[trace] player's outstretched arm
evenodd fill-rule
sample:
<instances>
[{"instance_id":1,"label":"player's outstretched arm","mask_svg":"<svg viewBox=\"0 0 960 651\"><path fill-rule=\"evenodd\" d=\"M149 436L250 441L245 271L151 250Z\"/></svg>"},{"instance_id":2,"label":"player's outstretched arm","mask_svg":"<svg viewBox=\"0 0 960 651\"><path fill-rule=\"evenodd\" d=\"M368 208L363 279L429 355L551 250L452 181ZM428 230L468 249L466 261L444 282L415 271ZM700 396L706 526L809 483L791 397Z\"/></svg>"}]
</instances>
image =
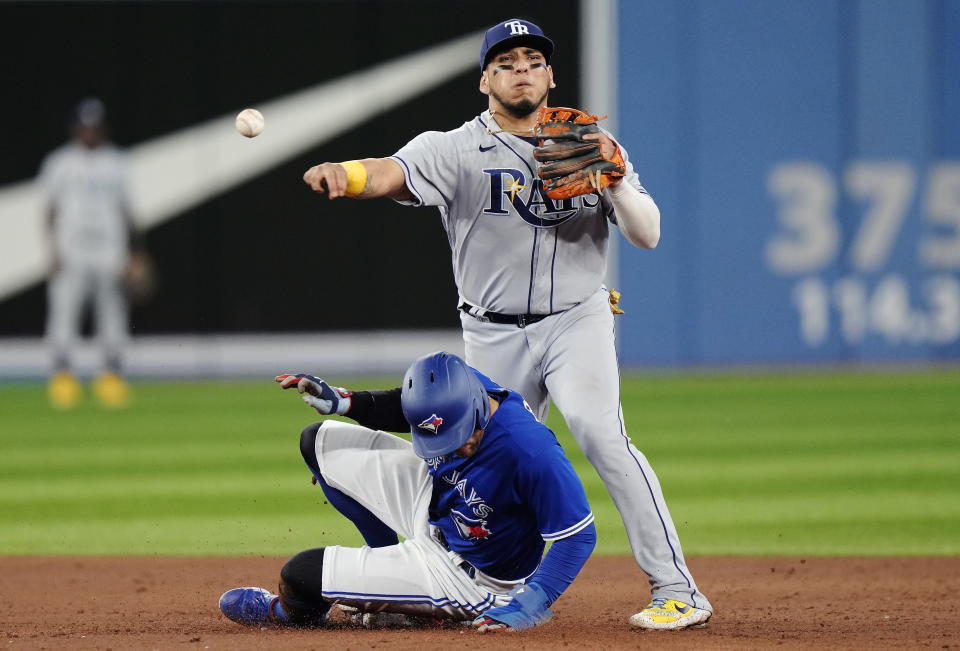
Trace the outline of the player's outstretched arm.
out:
<instances>
[{"instance_id":1,"label":"player's outstretched arm","mask_svg":"<svg viewBox=\"0 0 960 651\"><path fill-rule=\"evenodd\" d=\"M388 197L399 200L410 199L412 195L407 188L403 171L397 162L388 158L370 159L337 163L326 162L312 167L304 174L303 180L314 191L321 194L326 192L329 198L333 199L344 196L354 198L365 199Z\"/></svg>"},{"instance_id":2,"label":"player's outstretched arm","mask_svg":"<svg viewBox=\"0 0 960 651\"><path fill-rule=\"evenodd\" d=\"M343 415L350 411L353 393L340 387L333 387L320 378L309 374L300 373L296 374L284 374L276 376L275 380L284 389L296 388L298 393L302 394L304 402L315 409L320 415L338 414Z\"/></svg>"},{"instance_id":3,"label":"player's outstretched arm","mask_svg":"<svg viewBox=\"0 0 960 651\"><path fill-rule=\"evenodd\" d=\"M394 432L409 432L409 425L403 415L401 400L401 391L399 387L383 391L352 391L339 387L332 386L320 378L309 374L300 373L277 375L274 380L284 389L296 388L305 403L314 408L320 415L344 415L354 420L361 425L371 429Z\"/></svg>"}]
</instances>

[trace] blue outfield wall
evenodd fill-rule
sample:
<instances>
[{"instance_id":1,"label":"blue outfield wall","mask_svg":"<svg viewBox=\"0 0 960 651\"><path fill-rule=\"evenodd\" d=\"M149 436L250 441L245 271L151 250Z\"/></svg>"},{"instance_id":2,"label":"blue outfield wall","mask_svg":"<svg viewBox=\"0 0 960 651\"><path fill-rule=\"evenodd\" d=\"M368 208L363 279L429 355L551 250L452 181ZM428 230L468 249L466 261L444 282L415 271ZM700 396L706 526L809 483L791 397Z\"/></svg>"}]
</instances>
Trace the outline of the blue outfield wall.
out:
<instances>
[{"instance_id":1,"label":"blue outfield wall","mask_svg":"<svg viewBox=\"0 0 960 651\"><path fill-rule=\"evenodd\" d=\"M619 133L643 181L662 209L662 240L654 253L621 246L619 274L627 315L617 320L622 362L628 366L681 364L960 360L960 37L960 2L945 0L806 0L802 2L709 0L629 1L619 3Z\"/></svg>"}]
</instances>

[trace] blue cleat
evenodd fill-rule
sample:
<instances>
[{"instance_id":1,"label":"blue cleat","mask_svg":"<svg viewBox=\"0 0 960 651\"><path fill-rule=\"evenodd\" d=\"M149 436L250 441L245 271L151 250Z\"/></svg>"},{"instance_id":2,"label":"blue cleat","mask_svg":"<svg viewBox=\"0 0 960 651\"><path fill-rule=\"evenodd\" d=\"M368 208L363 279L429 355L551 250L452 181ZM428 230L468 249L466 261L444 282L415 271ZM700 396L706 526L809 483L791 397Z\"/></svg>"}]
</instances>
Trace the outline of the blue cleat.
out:
<instances>
[{"instance_id":1,"label":"blue cleat","mask_svg":"<svg viewBox=\"0 0 960 651\"><path fill-rule=\"evenodd\" d=\"M220 609L226 617L240 624L248 626L275 626L289 623L288 618L279 606L279 597L262 588L256 587L243 587L229 590L221 595L219 602Z\"/></svg>"}]
</instances>

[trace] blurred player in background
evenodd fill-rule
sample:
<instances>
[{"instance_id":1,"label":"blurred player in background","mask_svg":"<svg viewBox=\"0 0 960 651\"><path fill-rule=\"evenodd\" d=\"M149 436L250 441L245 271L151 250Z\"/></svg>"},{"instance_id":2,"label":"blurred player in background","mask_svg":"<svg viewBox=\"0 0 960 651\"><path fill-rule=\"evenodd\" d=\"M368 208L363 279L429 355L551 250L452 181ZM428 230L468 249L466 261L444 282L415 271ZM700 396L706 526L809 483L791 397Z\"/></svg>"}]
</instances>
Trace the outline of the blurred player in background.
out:
<instances>
[{"instance_id":1,"label":"blurred player in background","mask_svg":"<svg viewBox=\"0 0 960 651\"><path fill-rule=\"evenodd\" d=\"M52 350L54 373L49 382L48 395L52 404L60 408L71 408L81 399L82 387L73 372L73 355L79 342L81 318L85 307L92 302L98 344L102 354L102 370L93 383L94 393L104 406L123 407L129 399L129 388L121 374L123 350L128 336L128 315L125 279L142 277L149 263L133 228L128 193L127 164L121 152L107 140L105 107L98 98L86 98L75 107L71 115L70 141L49 154L42 164L39 181L46 198L49 232L51 271L48 292L47 340Z\"/></svg>"},{"instance_id":2,"label":"blurred player in background","mask_svg":"<svg viewBox=\"0 0 960 651\"><path fill-rule=\"evenodd\" d=\"M687 569L678 535L654 470L627 435L620 404L619 374L612 313L617 296L603 287L611 225L636 247L652 249L659 243L660 211L641 183L624 148L605 132L592 134L609 160L617 149L625 162L625 174L604 190L560 200L549 197L537 172L535 127L539 111L556 85L550 61L555 45L535 23L513 18L489 28L481 45L479 91L487 96L487 110L450 132L428 131L417 136L391 157L321 164L308 169L303 180L316 192L360 198L389 197L408 206L438 206L451 245L467 363L524 396L542 421L553 399L570 430L606 485L623 519L636 561L649 577L653 601L629 619L630 625L639 629L678 630L706 624L714 610Z\"/></svg>"}]
</instances>

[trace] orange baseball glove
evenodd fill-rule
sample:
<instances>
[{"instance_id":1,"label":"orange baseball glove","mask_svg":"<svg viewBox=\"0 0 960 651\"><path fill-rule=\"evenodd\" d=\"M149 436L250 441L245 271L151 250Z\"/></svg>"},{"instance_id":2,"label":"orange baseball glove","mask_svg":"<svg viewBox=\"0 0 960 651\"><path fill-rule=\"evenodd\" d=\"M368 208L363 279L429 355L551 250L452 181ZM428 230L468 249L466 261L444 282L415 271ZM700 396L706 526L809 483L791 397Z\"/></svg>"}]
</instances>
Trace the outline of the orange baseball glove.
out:
<instances>
[{"instance_id":1,"label":"orange baseball glove","mask_svg":"<svg viewBox=\"0 0 960 651\"><path fill-rule=\"evenodd\" d=\"M576 109L559 107L540 107L534 131L539 143L533 152L538 163L538 175L543 181L548 196L553 199L564 199L601 191L615 180L624 176L626 172L625 164L618 147L612 159L603 158L600 141L583 139L586 134L601 133L596 122L606 118L592 115Z\"/></svg>"}]
</instances>

